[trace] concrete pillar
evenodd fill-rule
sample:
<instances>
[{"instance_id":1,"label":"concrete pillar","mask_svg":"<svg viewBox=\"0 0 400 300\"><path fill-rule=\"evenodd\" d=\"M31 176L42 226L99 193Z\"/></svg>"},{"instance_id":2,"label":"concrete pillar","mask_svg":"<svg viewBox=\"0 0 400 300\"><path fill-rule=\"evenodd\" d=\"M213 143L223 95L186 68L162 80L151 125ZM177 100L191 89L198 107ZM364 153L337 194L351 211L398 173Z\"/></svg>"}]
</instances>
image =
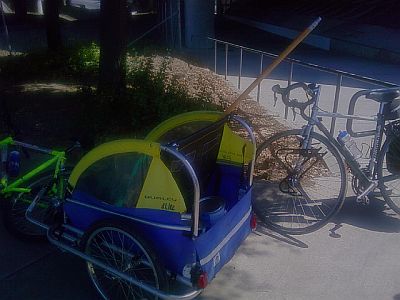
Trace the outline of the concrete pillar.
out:
<instances>
[{"instance_id":1,"label":"concrete pillar","mask_svg":"<svg viewBox=\"0 0 400 300\"><path fill-rule=\"evenodd\" d=\"M185 20L184 22L185 24L185 43L186 47L191 48L212 48L214 43L206 38L214 36L214 16L215 0L185 0L185 4L184 8L185 12L184 16Z\"/></svg>"},{"instance_id":2,"label":"concrete pillar","mask_svg":"<svg viewBox=\"0 0 400 300\"><path fill-rule=\"evenodd\" d=\"M42 0L37 0L36 3L37 3L36 8L36 12L41 15L43 15L43 11Z\"/></svg>"}]
</instances>

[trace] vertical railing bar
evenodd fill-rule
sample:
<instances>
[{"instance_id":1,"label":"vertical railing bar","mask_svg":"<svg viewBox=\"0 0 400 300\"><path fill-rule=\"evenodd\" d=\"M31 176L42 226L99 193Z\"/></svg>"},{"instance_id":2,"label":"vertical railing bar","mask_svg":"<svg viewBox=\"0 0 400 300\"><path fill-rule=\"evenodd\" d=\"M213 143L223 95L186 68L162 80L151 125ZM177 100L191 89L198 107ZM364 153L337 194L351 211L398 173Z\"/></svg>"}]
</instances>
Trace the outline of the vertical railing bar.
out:
<instances>
[{"instance_id":1,"label":"vertical railing bar","mask_svg":"<svg viewBox=\"0 0 400 300\"><path fill-rule=\"evenodd\" d=\"M291 62L290 65L288 80L288 86L292 84L293 76L294 62ZM288 106L285 105L285 119L289 118L288 117Z\"/></svg>"},{"instance_id":2,"label":"vertical railing bar","mask_svg":"<svg viewBox=\"0 0 400 300\"><path fill-rule=\"evenodd\" d=\"M259 104L260 99L261 85L261 81L258 85L257 90L257 101ZM261 54L260 65L260 75L263 71L263 60L264 56L265 55Z\"/></svg>"},{"instance_id":3,"label":"vertical railing bar","mask_svg":"<svg viewBox=\"0 0 400 300\"><path fill-rule=\"evenodd\" d=\"M214 41L214 71L217 75L217 48L218 46L217 41Z\"/></svg>"},{"instance_id":4,"label":"vertical railing bar","mask_svg":"<svg viewBox=\"0 0 400 300\"><path fill-rule=\"evenodd\" d=\"M290 66L288 81L288 86L292 84L293 77L293 73L294 63L292 62L291 61Z\"/></svg>"},{"instance_id":5,"label":"vertical railing bar","mask_svg":"<svg viewBox=\"0 0 400 300\"><path fill-rule=\"evenodd\" d=\"M181 0L178 0L177 3L178 7L177 8L178 14L177 18L178 32L178 44L180 51L182 48L182 27L181 23L182 18L181 13Z\"/></svg>"},{"instance_id":6,"label":"vertical railing bar","mask_svg":"<svg viewBox=\"0 0 400 300\"><path fill-rule=\"evenodd\" d=\"M308 69L317 70L324 73L330 74L341 75L347 78L351 78L357 81L374 85L379 86L383 88L388 87L397 87L400 85L392 83L381 81L372 78L364 77L359 75L346 72L340 70L332 69L318 65L304 62L296 59L288 58L283 61L289 62L288 63L292 62L300 66L304 67ZM237 45L229 42L218 40L219 42L224 44L228 44L233 47L239 48L242 47L246 51L260 54L261 53L268 57L275 58L279 55L269 53L254 49L243 46ZM213 40L217 39L209 38Z\"/></svg>"},{"instance_id":7,"label":"vertical railing bar","mask_svg":"<svg viewBox=\"0 0 400 300\"><path fill-rule=\"evenodd\" d=\"M170 21L171 40L171 48L174 48L176 46L175 43L174 25L174 19L176 18L171 18ZM172 0L170 3L170 11L169 16L172 16L173 14L173 9Z\"/></svg>"},{"instance_id":8,"label":"vertical railing bar","mask_svg":"<svg viewBox=\"0 0 400 300\"><path fill-rule=\"evenodd\" d=\"M3 2L0 0L0 8L2 16L2 20L5 33L6 37L7 46L8 46L9 55L11 56L12 54L12 50L11 46L9 33L4 11Z\"/></svg>"},{"instance_id":9,"label":"vertical railing bar","mask_svg":"<svg viewBox=\"0 0 400 300\"><path fill-rule=\"evenodd\" d=\"M244 48L240 47L240 55L239 70L238 85L238 89L240 89L241 85L241 79L242 71L243 55L243 49Z\"/></svg>"},{"instance_id":10,"label":"vertical railing bar","mask_svg":"<svg viewBox=\"0 0 400 300\"><path fill-rule=\"evenodd\" d=\"M165 35L165 41L167 45L168 43L168 26L167 22L164 23ZM165 2L164 5L164 22L167 18L167 2Z\"/></svg>"},{"instance_id":11,"label":"vertical railing bar","mask_svg":"<svg viewBox=\"0 0 400 300\"><path fill-rule=\"evenodd\" d=\"M343 76L340 74L338 74L337 79L335 94L333 110L333 113L337 113L338 109L339 100L342 83ZM330 131L331 135L333 135L335 131L336 121L336 117L332 117L331 122L331 126Z\"/></svg>"},{"instance_id":12,"label":"vertical railing bar","mask_svg":"<svg viewBox=\"0 0 400 300\"><path fill-rule=\"evenodd\" d=\"M339 100L343 77L347 77L351 78L360 82L366 82L371 83L368 78L353 78L356 75L348 74L344 74L338 71L334 70L326 70L318 66L311 66L305 65L296 61L288 60L290 64L288 79L288 86L292 84L293 78L294 66L297 65L312 69L316 69L321 72L326 73L332 73L337 75L337 80L334 103L333 109L333 113L337 113L338 108L340 99ZM268 53L265 53L241 46L214 39L214 70L217 74L217 59L218 42L225 45L225 80L228 76L228 47L232 46L240 49L240 63L238 84L238 88L242 87L241 86L241 81L243 65L243 50L257 52L261 54L261 61L263 61L264 54L269 57ZM333 134L335 130L336 124L336 117L332 117L330 129L331 134ZM259 103L261 91L261 82L258 86L257 95L257 100ZM382 82L376 83L374 82L371 84L379 85L377 86L388 87ZM288 108L289 107L285 106L285 119L289 118L288 117ZM261 72L262 72L263 63L261 63Z\"/></svg>"},{"instance_id":13,"label":"vertical railing bar","mask_svg":"<svg viewBox=\"0 0 400 300\"><path fill-rule=\"evenodd\" d=\"M228 44L225 44L225 80L227 79L228 71Z\"/></svg>"}]
</instances>

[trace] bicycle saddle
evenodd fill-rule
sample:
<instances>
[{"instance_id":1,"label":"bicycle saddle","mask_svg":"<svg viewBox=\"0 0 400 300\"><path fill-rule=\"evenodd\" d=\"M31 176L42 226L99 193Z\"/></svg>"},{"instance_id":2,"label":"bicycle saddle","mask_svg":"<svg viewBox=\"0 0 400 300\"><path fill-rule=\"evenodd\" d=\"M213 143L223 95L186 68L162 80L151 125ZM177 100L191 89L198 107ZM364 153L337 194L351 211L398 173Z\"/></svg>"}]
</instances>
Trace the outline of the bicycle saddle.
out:
<instances>
[{"instance_id":1,"label":"bicycle saddle","mask_svg":"<svg viewBox=\"0 0 400 300\"><path fill-rule=\"evenodd\" d=\"M383 112L383 114L386 120L395 120L400 118L400 98L396 99L395 99L385 105Z\"/></svg>"},{"instance_id":2,"label":"bicycle saddle","mask_svg":"<svg viewBox=\"0 0 400 300\"><path fill-rule=\"evenodd\" d=\"M373 91L369 93L365 96L367 99L371 99L376 101L379 102L386 102L384 103L390 102L394 99L400 96L400 89L389 89L387 90L381 90Z\"/></svg>"}]
</instances>

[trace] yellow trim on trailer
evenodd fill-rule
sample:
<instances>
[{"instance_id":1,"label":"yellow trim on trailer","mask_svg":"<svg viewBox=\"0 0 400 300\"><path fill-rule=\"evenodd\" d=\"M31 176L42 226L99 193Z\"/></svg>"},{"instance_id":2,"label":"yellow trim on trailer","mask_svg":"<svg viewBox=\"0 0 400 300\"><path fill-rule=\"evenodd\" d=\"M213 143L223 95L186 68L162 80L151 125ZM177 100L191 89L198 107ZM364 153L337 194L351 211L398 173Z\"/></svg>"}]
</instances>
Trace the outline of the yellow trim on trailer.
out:
<instances>
[{"instance_id":1,"label":"yellow trim on trailer","mask_svg":"<svg viewBox=\"0 0 400 300\"><path fill-rule=\"evenodd\" d=\"M213 111L194 111L177 115L166 120L161 123L148 133L145 139L151 141L156 141L163 135L172 129L184 124L192 122L198 122L205 121L214 122L218 120L223 116L223 112Z\"/></svg>"},{"instance_id":2,"label":"yellow trim on trailer","mask_svg":"<svg viewBox=\"0 0 400 300\"><path fill-rule=\"evenodd\" d=\"M127 139L123 139L121 140L117 140L102 144L89 152L80 160L73 170L69 178L69 184L73 187L77 184L78 179L85 170L95 162L110 155L134 152L146 154L153 157L160 157L160 144L153 142L141 140Z\"/></svg>"},{"instance_id":3,"label":"yellow trim on trailer","mask_svg":"<svg viewBox=\"0 0 400 300\"><path fill-rule=\"evenodd\" d=\"M168 211L181 213L186 212L186 207L184 199L178 186L170 171L161 160L160 158L153 158L140 194L136 207L141 208L155 209Z\"/></svg>"},{"instance_id":4,"label":"yellow trim on trailer","mask_svg":"<svg viewBox=\"0 0 400 300\"><path fill-rule=\"evenodd\" d=\"M246 140L235 133L230 129L228 125L225 125L217 160L222 163L235 164L240 165L248 163L253 159L253 155L256 150L254 144L250 141Z\"/></svg>"},{"instance_id":5,"label":"yellow trim on trailer","mask_svg":"<svg viewBox=\"0 0 400 300\"><path fill-rule=\"evenodd\" d=\"M253 158L253 153L255 152L255 148L251 141L248 141L242 138L231 130L228 125L225 125L221 146L218 155L218 161L222 163L233 164L241 164L250 162ZM153 129L145 138L147 140L156 141L166 133L171 130L179 126L193 122L215 122L224 116L222 112L216 111L195 111L177 115L166 120Z\"/></svg>"}]
</instances>

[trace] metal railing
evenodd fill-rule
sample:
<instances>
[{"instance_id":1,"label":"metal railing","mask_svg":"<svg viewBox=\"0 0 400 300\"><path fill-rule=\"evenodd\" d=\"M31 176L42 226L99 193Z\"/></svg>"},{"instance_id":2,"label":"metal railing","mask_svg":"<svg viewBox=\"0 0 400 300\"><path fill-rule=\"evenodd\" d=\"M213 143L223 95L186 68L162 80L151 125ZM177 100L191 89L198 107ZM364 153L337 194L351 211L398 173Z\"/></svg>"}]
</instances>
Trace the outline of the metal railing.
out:
<instances>
[{"instance_id":1,"label":"metal railing","mask_svg":"<svg viewBox=\"0 0 400 300\"><path fill-rule=\"evenodd\" d=\"M296 65L304 67L308 69L316 70L325 73L336 75L336 86L334 100L332 110L333 113L337 113L340 99L340 91L343 84L343 79L348 78L363 83L370 84L375 86L384 88L387 87L397 87L398 85L390 82L378 80L373 78L363 76L348 72L326 67L311 63L304 62L293 58L287 58L283 61L289 64L289 71L287 77L287 82L289 86L292 83L294 66ZM226 80L228 76L228 52L230 47L232 48L239 49L239 67L237 85L239 90L241 87L241 83L243 67L243 55L245 52L257 54L260 56L260 64L259 73L262 74L265 57L272 58L272 59L278 57L278 55L271 53L258 50L217 39L209 38L210 40L214 41L214 70L217 74L218 49L218 45L222 45L224 47L225 69L224 76ZM331 135L334 132L336 124L336 117L332 117L331 122L330 129ZM258 103L260 99L261 89L261 82L257 88L257 95L256 97ZM285 105L285 120L288 116L288 107Z\"/></svg>"}]
</instances>

